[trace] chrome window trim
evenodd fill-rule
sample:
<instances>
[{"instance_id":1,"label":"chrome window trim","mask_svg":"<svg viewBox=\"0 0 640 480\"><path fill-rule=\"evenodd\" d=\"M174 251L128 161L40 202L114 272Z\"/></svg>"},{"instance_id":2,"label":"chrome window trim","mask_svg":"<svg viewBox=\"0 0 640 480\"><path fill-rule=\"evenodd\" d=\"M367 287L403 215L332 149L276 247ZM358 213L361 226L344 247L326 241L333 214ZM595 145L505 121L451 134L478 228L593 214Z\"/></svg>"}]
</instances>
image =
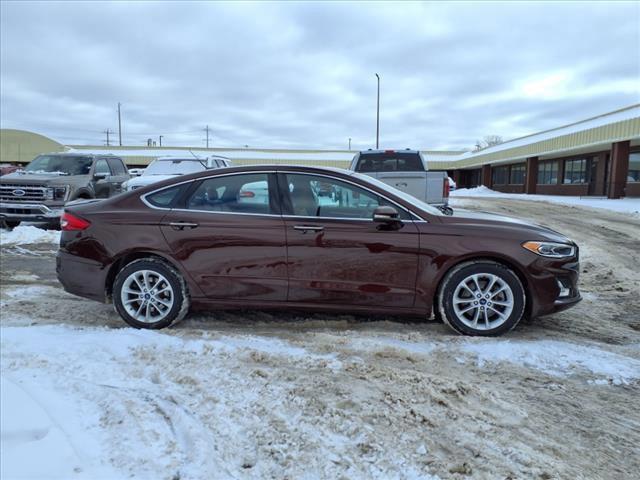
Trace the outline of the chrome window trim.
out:
<instances>
[{"instance_id":1,"label":"chrome window trim","mask_svg":"<svg viewBox=\"0 0 640 480\"><path fill-rule=\"evenodd\" d=\"M428 221L421 218L419 215L403 206L399 205L396 201L390 199L384 195L377 192L367 187L352 181L341 178L339 178L329 175L320 173L302 172L283 170L279 170L278 173L293 174L298 174L316 176L320 176L330 178L347 183L349 183L365 190L375 195L383 198L402 210L408 213L410 217L418 217L422 222L428 223ZM294 216L298 218L314 218L337 219L350 219L343 217L318 217ZM362 218L353 218L357 220Z\"/></svg>"}]
</instances>

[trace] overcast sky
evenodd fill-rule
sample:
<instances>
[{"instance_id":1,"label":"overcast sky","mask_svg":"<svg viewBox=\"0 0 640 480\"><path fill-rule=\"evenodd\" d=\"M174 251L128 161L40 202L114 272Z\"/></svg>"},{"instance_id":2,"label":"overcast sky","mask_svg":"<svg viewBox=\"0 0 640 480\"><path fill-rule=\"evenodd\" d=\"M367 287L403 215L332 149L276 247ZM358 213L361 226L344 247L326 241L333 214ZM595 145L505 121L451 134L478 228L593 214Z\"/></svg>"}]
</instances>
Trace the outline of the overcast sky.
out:
<instances>
[{"instance_id":1,"label":"overcast sky","mask_svg":"<svg viewBox=\"0 0 640 480\"><path fill-rule=\"evenodd\" d=\"M117 131L117 102L122 102L123 144L142 145L148 137L164 136L163 144L204 146L205 124L211 127L211 146L346 148L351 136L354 149L375 147L376 73L381 75L381 147L465 150L485 135L496 134L508 139L569 123L640 102L640 2L442 3L282 3L94 2L40 3L1 1L1 126L43 133L65 144L104 144L106 128Z\"/></svg>"}]
</instances>

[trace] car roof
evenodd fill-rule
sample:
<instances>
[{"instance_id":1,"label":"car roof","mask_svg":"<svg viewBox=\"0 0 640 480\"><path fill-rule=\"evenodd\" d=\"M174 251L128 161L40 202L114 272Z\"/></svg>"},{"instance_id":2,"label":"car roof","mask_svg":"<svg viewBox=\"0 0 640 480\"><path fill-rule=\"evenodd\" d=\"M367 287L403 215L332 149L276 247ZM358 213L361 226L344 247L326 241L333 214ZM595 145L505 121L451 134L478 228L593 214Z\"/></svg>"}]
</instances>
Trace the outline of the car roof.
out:
<instances>
[{"instance_id":1,"label":"car roof","mask_svg":"<svg viewBox=\"0 0 640 480\"><path fill-rule=\"evenodd\" d=\"M418 150L407 148L403 149L378 149L372 150L374 149L363 150L358 153L363 154L376 154L393 153L414 153L418 154L421 152Z\"/></svg>"}]
</instances>

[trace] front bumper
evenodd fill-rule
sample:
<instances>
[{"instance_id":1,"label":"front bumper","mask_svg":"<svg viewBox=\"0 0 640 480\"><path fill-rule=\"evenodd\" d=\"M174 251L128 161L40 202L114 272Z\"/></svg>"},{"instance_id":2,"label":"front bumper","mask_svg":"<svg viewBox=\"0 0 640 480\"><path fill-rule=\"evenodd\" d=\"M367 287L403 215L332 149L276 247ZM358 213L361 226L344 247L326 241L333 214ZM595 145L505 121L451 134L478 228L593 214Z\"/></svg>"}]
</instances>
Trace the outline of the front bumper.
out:
<instances>
[{"instance_id":1,"label":"front bumper","mask_svg":"<svg viewBox=\"0 0 640 480\"><path fill-rule=\"evenodd\" d=\"M50 221L59 219L62 214L64 209L64 205L54 205L48 206L43 204L31 203L20 203L0 202L0 220L27 221Z\"/></svg>"}]
</instances>

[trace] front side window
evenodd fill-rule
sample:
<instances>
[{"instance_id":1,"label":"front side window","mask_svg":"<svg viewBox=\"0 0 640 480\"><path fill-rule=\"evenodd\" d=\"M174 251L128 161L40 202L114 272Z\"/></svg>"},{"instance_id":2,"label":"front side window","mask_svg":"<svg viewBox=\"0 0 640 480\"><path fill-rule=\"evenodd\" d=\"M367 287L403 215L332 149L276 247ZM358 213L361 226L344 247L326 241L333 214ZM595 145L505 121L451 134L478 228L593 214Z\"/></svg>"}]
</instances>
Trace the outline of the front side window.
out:
<instances>
[{"instance_id":1,"label":"front side window","mask_svg":"<svg viewBox=\"0 0 640 480\"><path fill-rule=\"evenodd\" d=\"M268 214L273 213L270 199L268 174L264 173L257 174L246 174L232 175L210 178L203 181L192 195L187 200L186 205L188 209L217 212L245 213L250 214Z\"/></svg>"},{"instance_id":2,"label":"front side window","mask_svg":"<svg viewBox=\"0 0 640 480\"><path fill-rule=\"evenodd\" d=\"M564 184L577 184L586 183L586 159L580 159L578 160L571 160L565 161Z\"/></svg>"},{"instance_id":3,"label":"front side window","mask_svg":"<svg viewBox=\"0 0 640 480\"><path fill-rule=\"evenodd\" d=\"M286 177L293 216L316 217L347 219L372 219L374 211L377 207L385 205L394 207L403 219L410 219L406 211L392 204L385 199L376 194L349 183L328 177L312 175L294 174L287 174Z\"/></svg>"},{"instance_id":4,"label":"front side window","mask_svg":"<svg viewBox=\"0 0 640 480\"><path fill-rule=\"evenodd\" d=\"M111 175L111 172L108 165L106 160L104 159L97 159L94 174L102 174Z\"/></svg>"},{"instance_id":5,"label":"front side window","mask_svg":"<svg viewBox=\"0 0 640 480\"><path fill-rule=\"evenodd\" d=\"M640 152L636 152L629 155L629 166L627 180L629 182L640 182Z\"/></svg>"},{"instance_id":6,"label":"front side window","mask_svg":"<svg viewBox=\"0 0 640 480\"><path fill-rule=\"evenodd\" d=\"M538 179L537 183L542 185L551 184L558 184L558 161L547 161L538 163Z\"/></svg>"}]
</instances>

